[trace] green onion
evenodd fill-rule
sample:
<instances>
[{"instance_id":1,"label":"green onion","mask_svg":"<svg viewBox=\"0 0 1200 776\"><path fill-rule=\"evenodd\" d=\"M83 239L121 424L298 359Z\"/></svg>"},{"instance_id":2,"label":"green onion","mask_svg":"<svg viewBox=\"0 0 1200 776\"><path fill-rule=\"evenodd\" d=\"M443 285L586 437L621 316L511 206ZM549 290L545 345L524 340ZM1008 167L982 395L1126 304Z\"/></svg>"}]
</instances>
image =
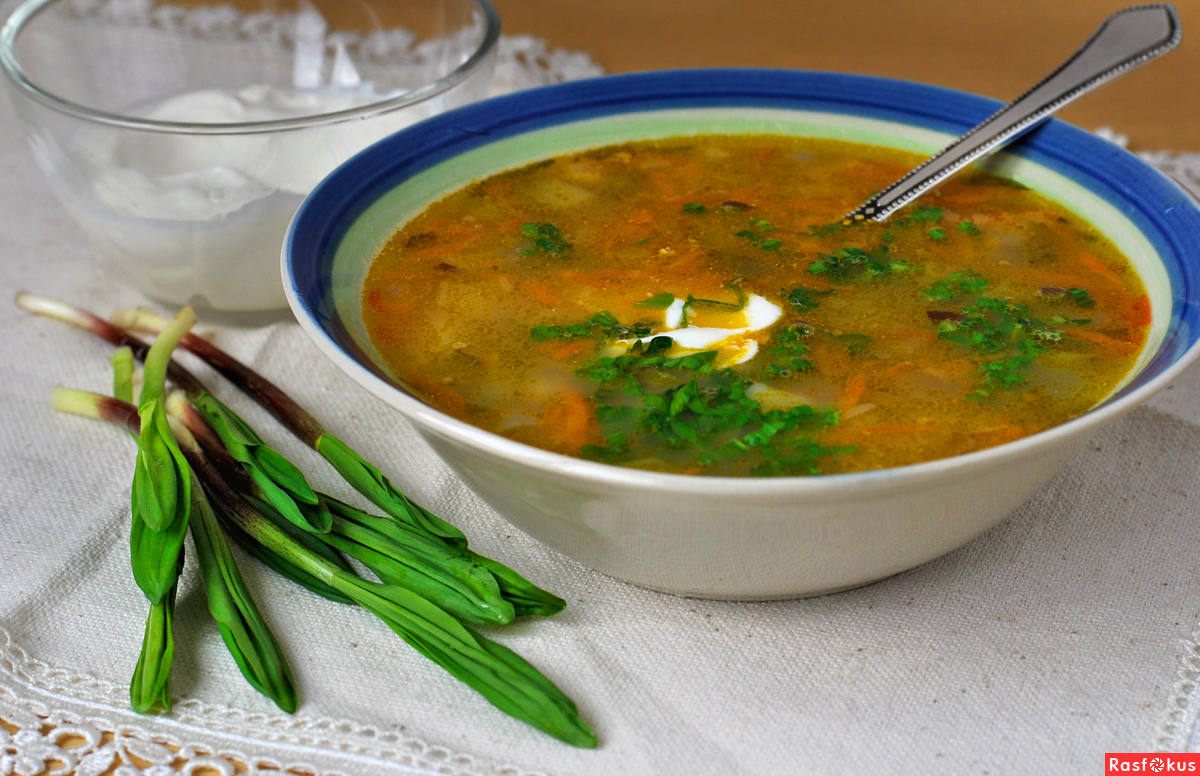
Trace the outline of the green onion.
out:
<instances>
[{"instance_id":1,"label":"green onion","mask_svg":"<svg viewBox=\"0 0 1200 776\"><path fill-rule=\"evenodd\" d=\"M271 413L300 439L311 446L327 460L349 484L394 518L411 524L452 544L465 546L467 540L460 530L425 510L419 509L374 466L339 439L327 432L319 422L273 383L206 340L189 334L179 342L186 349L203 359ZM117 310L111 321L121 328L160 330L166 321L144 310Z\"/></svg>"},{"instance_id":2,"label":"green onion","mask_svg":"<svg viewBox=\"0 0 1200 776\"><path fill-rule=\"evenodd\" d=\"M408 588L466 622L487 625L504 625L515 617L514 605L506 600L495 577L464 549L451 547L397 522L369 514L341 501L326 497L333 519L331 532L321 538L332 547L361 562L373 571L383 582Z\"/></svg>"},{"instance_id":3,"label":"green onion","mask_svg":"<svg viewBox=\"0 0 1200 776\"><path fill-rule=\"evenodd\" d=\"M146 714L161 711L170 711L172 706L170 676L174 652L173 623L176 588L172 587L160 601L152 604L145 625L141 650L130 685L130 696L131 706L137 713Z\"/></svg>"},{"instance_id":4,"label":"green onion","mask_svg":"<svg viewBox=\"0 0 1200 776\"><path fill-rule=\"evenodd\" d=\"M132 492L134 518L143 522L151 531L161 532L172 526L186 527L187 512L190 508L190 486L186 473L186 464L169 427L164 406L166 370L172 351L180 339L195 322L195 314L188 308L183 308L173 321L164 327L147 355L143 372L143 386L138 405L140 424L137 459Z\"/></svg>"},{"instance_id":5,"label":"green onion","mask_svg":"<svg viewBox=\"0 0 1200 776\"><path fill-rule=\"evenodd\" d=\"M566 603L503 565L430 530L440 519L403 497L410 521L381 518L312 491L294 466L266 446L247 424L209 394L200 381L170 359L170 349L179 340L195 349L197 338L183 334L190 322L170 324L152 347L90 313L50 300L21 293L17 303L25 309L73 323L119 346L114 356L114 389L121 399L58 388L51 399L57 409L108 420L140 433L147 421L130 400L134 356L146 358L144 400L155 432L165 425L185 462L163 471L174 477L186 472L187 503L183 522L174 521L157 533L135 518L130 541L136 579L152 602L142 653L131 687L131 702L140 712L169 707L175 586L182 558L178 525L191 526L211 612L233 657L247 680L288 712L297 706L290 670L235 567L221 525L277 570L332 600L356 602L372 611L409 644L482 694L497 707L575 746L595 746L596 738L567 696L516 654L468 629L457 620L499 625L520 616L548 616L561 610ZM327 454L351 482L378 500L396 499L384 475L332 436L279 389L222 353L236 381L277 416L285 415L293 432ZM328 516L328 533L316 533L278 508L290 502L303 509L322 508ZM383 582L364 581L349 567L335 547L342 548L377 573ZM164 375L185 390L166 395ZM291 501L282 502L272 484Z\"/></svg>"},{"instance_id":6,"label":"green onion","mask_svg":"<svg viewBox=\"0 0 1200 776\"><path fill-rule=\"evenodd\" d=\"M210 613L217 623L223 640L245 679L257 690L274 701L279 708L289 713L297 709L296 691L289 666L275 638L259 611L237 568L231 550L214 513L198 482L193 482L194 508L190 525L199 561Z\"/></svg>"},{"instance_id":7,"label":"green onion","mask_svg":"<svg viewBox=\"0 0 1200 776\"><path fill-rule=\"evenodd\" d=\"M160 710L169 712L171 704L170 676L174 652L173 624L177 585L173 585L161 599L151 603L144 629L141 649L130 684L131 707L139 713L149 713ZM132 403L134 362L132 350L126 345L114 350L111 360L113 371L113 394L116 399Z\"/></svg>"},{"instance_id":8,"label":"green onion","mask_svg":"<svg viewBox=\"0 0 1200 776\"><path fill-rule=\"evenodd\" d=\"M230 455L242 465L264 500L286 518L303 529L316 533L325 533L330 530L331 518L328 509L323 508L317 496L297 467L263 441L238 415L213 396L205 394L196 397L192 402L203 415Z\"/></svg>"},{"instance_id":9,"label":"green onion","mask_svg":"<svg viewBox=\"0 0 1200 776\"><path fill-rule=\"evenodd\" d=\"M503 711L570 744L583 747L595 747L596 739L589 726L580 718L573 702L533 667L510 650L474 632L440 608L415 593L400 586L366 581L333 565L294 542L275 525L236 497L204 457L198 446L185 448L190 463L226 516L248 535L291 561L373 613L408 644L472 688Z\"/></svg>"}]
</instances>

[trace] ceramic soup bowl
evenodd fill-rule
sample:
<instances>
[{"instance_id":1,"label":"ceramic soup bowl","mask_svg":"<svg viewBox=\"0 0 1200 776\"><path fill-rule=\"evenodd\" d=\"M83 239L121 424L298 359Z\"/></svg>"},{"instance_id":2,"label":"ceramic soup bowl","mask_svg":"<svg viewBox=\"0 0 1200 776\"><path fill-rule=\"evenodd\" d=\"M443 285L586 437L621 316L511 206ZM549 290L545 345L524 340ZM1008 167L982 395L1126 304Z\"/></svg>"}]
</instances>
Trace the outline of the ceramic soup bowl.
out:
<instances>
[{"instance_id":1,"label":"ceramic soup bowl","mask_svg":"<svg viewBox=\"0 0 1200 776\"><path fill-rule=\"evenodd\" d=\"M662 72L616 76L558 85L477 103L405 129L357 155L326 178L303 203L289 230L283 257L284 283L294 314L323 352L370 392L404 415L464 482L518 528L594 569L641 586L682 595L726 599L772 599L813 595L866 584L938 557L981 534L1029 499L1095 431L1164 388L1197 358L1200 210L1184 190L1128 152L1077 128L1051 120L987 162L988 169L1034 189L1092 223L1131 259L1149 294L1153 316L1147 343L1132 374L1105 401L1080 417L1037 434L978 452L891 469L810 477L740 478L666 474L625 468L546 452L473 427L422 403L396 384L366 335L360 301L363 279L380 245L426 205L473 181L550 156L630 140L709 133L773 133L843 139L930 154L998 108L993 100L925 85L868 77L812 72L735 69Z\"/></svg>"}]
</instances>

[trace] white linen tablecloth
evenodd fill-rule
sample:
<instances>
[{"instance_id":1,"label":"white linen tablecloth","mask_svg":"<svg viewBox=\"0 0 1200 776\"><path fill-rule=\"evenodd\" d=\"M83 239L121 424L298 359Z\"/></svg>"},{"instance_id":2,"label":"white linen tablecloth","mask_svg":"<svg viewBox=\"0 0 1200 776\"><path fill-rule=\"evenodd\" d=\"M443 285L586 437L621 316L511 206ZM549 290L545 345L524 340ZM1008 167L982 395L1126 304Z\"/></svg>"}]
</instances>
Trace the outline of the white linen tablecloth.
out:
<instances>
[{"instance_id":1,"label":"white linen tablecloth","mask_svg":"<svg viewBox=\"0 0 1200 776\"><path fill-rule=\"evenodd\" d=\"M1200 589L1197 566L1200 505L1200 372L1193 370L1162 395L1107 428L1028 504L984 536L940 560L865 588L815 599L772 603L716 603L648 592L605 577L551 551L512 528L457 482L399 418L328 364L292 321L259 328L210 327L219 343L286 387L333 431L381 465L397 484L465 530L475 547L510 564L570 602L561 616L497 629L492 635L528 658L576 700L602 742L595 752L572 749L503 714L413 651L364 611L318 599L246 560L242 568L293 664L303 705L295 716L284 715L243 683L209 619L193 564L185 572L178 608L173 714L141 718L128 711L127 683L136 659L146 607L128 572L128 492L134 449L128 438L101 423L54 414L47 400L55 384L107 391L109 346L63 324L26 315L9 302L18 288L64 298L106 315L113 307L147 303L113 281L50 193L7 110L0 117L0 252L5 302L0 313L0 774L32 774L65 758L62 773L99 773L117 763L128 773L171 774L181 758L230 774L236 759L257 773L378 774L829 774L1100 773L1103 752L1197 749ZM311 454L219 380L210 384L333 492L346 493Z\"/></svg>"}]
</instances>

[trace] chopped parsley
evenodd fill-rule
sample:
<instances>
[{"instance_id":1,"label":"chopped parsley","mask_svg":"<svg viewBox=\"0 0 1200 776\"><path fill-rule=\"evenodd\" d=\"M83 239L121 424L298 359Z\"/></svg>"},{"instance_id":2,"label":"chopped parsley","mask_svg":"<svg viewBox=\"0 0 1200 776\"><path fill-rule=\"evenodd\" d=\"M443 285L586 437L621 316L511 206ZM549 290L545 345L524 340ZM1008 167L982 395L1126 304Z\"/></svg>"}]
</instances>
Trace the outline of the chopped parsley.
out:
<instances>
[{"instance_id":1,"label":"chopped parsley","mask_svg":"<svg viewBox=\"0 0 1200 776\"><path fill-rule=\"evenodd\" d=\"M926 234L931 239L938 241L946 240L947 234L945 230L939 227L935 227L928 230Z\"/></svg>"},{"instance_id":2,"label":"chopped parsley","mask_svg":"<svg viewBox=\"0 0 1200 776\"><path fill-rule=\"evenodd\" d=\"M704 204L693 202L683 204L683 211L690 214L702 214L708 210Z\"/></svg>"},{"instance_id":3,"label":"chopped parsley","mask_svg":"<svg viewBox=\"0 0 1200 776\"><path fill-rule=\"evenodd\" d=\"M674 294L664 292L643 300L636 302L635 306L655 308L666 308L673 304L675 300Z\"/></svg>"},{"instance_id":4,"label":"chopped parsley","mask_svg":"<svg viewBox=\"0 0 1200 776\"><path fill-rule=\"evenodd\" d=\"M1057 327L1065 324L1086 325L1091 319L1070 319L1055 315L1047 322L1033 316L1027 305L996 298L978 295L958 312L942 312L929 318L937 327L939 337L988 356L993 356L979 365L983 380L982 385L967 394L968 398L985 399L996 390L1007 390L1024 384L1036 357L1046 352L1048 345L1062 341L1066 335ZM925 291L927 297L937 300L949 300L964 294L979 294L987 285L987 280L971 272L959 272L939 281Z\"/></svg>"},{"instance_id":5,"label":"chopped parsley","mask_svg":"<svg viewBox=\"0 0 1200 776\"><path fill-rule=\"evenodd\" d=\"M600 311L581 323L535 326L530 329L531 340L540 341L566 341L578 339L617 339L638 338L649 336L651 332L650 325L643 323L636 323L630 326L621 325L614 315L607 311Z\"/></svg>"},{"instance_id":6,"label":"chopped parsley","mask_svg":"<svg viewBox=\"0 0 1200 776\"><path fill-rule=\"evenodd\" d=\"M834 293L833 289L827 290L817 290L799 286L789 291L781 290L782 296L799 312L807 312L817 309L820 305L816 298Z\"/></svg>"},{"instance_id":7,"label":"chopped parsley","mask_svg":"<svg viewBox=\"0 0 1200 776\"><path fill-rule=\"evenodd\" d=\"M1077 306L1087 308L1093 307L1095 303L1087 290L1080 288L1071 288L1066 291L1068 296L1072 299Z\"/></svg>"},{"instance_id":8,"label":"chopped parsley","mask_svg":"<svg viewBox=\"0 0 1200 776\"><path fill-rule=\"evenodd\" d=\"M928 206L921 205L915 208L905 216L904 221L909 222L932 222L939 221L943 218L944 209L940 207Z\"/></svg>"},{"instance_id":9,"label":"chopped parsley","mask_svg":"<svg viewBox=\"0 0 1200 776\"><path fill-rule=\"evenodd\" d=\"M562 258L573 245L565 239L556 225L548 222L532 222L521 225L520 233L531 243L530 247L521 248L519 252L523 255L530 256L540 253L557 258Z\"/></svg>"},{"instance_id":10,"label":"chopped parsley","mask_svg":"<svg viewBox=\"0 0 1200 776\"><path fill-rule=\"evenodd\" d=\"M973 236L977 236L981 233L978 227L971 221L965 219L961 220L957 226L957 231Z\"/></svg>"},{"instance_id":11,"label":"chopped parsley","mask_svg":"<svg viewBox=\"0 0 1200 776\"><path fill-rule=\"evenodd\" d=\"M736 302L731 302L702 298L698 298L690 294L686 299L681 311L681 326L688 326L688 312L697 305L703 305L721 307L736 310L744 309L747 298L741 286L742 278L738 277L724 283L722 287L732 290L736 295Z\"/></svg>"},{"instance_id":12,"label":"chopped parsley","mask_svg":"<svg viewBox=\"0 0 1200 776\"><path fill-rule=\"evenodd\" d=\"M869 335L862 333L843 333L834 335L834 338L845 344L845 349L847 353L853 356L860 356L866 354L869 350L871 345L872 339Z\"/></svg>"},{"instance_id":13,"label":"chopped parsley","mask_svg":"<svg viewBox=\"0 0 1200 776\"><path fill-rule=\"evenodd\" d=\"M766 251L778 251L783 244L779 239L766 237L766 233L774 231L775 227L766 219L754 218L749 221L751 228L741 230L735 233L735 236L746 240Z\"/></svg>"},{"instance_id":14,"label":"chopped parsley","mask_svg":"<svg viewBox=\"0 0 1200 776\"><path fill-rule=\"evenodd\" d=\"M839 248L834 254L818 254L818 259L808 265L807 270L810 274L827 276L832 280L845 282L861 278L876 278L894 274L906 274L918 271L918 267L907 262L870 254L860 248Z\"/></svg>"},{"instance_id":15,"label":"chopped parsley","mask_svg":"<svg viewBox=\"0 0 1200 776\"><path fill-rule=\"evenodd\" d=\"M980 293L988 286L989 281L973 271L953 272L945 278L934 283L923 292L930 300L952 300L961 295L975 295Z\"/></svg>"},{"instance_id":16,"label":"chopped parsley","mask_svg":"<svg viewBox=\"0 0 1200 776\"><path fill-rule=\"evenodd\" d=\"M766 379L790 376L811 371L815 366L806 356L810 348L801 341L811 334L811 330L802 324L793 323L784 325L777 329L764 350L765 354L771 356L772 360L762 369L762 376Z\"/></svg>"},{"instance_id":17,"label":"chopped parsley","mask_svg":"<svg viewBox=\"0 0 1200 776\"><path fill-rule=\"evenodd\" d=\"M716 369L717 350L669 355L675 342L668 336L656 336L648 340L639 325L624 326L609 312L598 312L582 323L533 327L530 335L536 340L640 338L621 355L592 357L575 372L595 385L595 416L601 430L600 441L582 446L579 454L594 460L616 463L638 462L657 449L667 449L666 455L702 468L730 460L756 476L819 474L821 459L850 452L855 448L824 446L812 435L838 422L838 412L802 405L784 409L765 410L747 391L753 379L733 369ZM765 350L773 357L769 368L782 376L812 369L803 340L811 331L800 323L781 325ZM689 304L706 303L734 307L744 304L744 295L735 280L725 285L738 292L737 302L689 298ZM644 301L667 302L668 293Z\"/></svg>"},{"instance_id":18,"label":"chopped parsley","mask_svg":"<svg viewBox=\"0 0 1200 776\"><path fill-rule=\"evenodd\" d=\"M764 410L746 391L752 381L730 369L703 375L695 375L659 392L639 386L640 406L625 405L596 414L605 430L605 443L585 446L580 452L589 459L624 463L637 454L636 446L629 441L636 433L648 445L664 445L671 450L690 452L696 465L707 466L733 459L746 459L753 475L818 474L820 458L847 453L854 448L823 446L816 442L811 433L837 423L836 411L820 411L806 405L783 409ZM598 403L606 397L601 393L597 395Z\"/></svg>"},{"instance_id":19,"label":"chopped parsley","mask_svg":"<svg viewBox=\"0 0 1200 776\"><path fill-rule=\"evenodd\" d=\"M837 233L847 228L847 224L839 222L822 225L809 225L808 230L808 235L815 237L826 237Z\"/></svg>"}]
</instances>

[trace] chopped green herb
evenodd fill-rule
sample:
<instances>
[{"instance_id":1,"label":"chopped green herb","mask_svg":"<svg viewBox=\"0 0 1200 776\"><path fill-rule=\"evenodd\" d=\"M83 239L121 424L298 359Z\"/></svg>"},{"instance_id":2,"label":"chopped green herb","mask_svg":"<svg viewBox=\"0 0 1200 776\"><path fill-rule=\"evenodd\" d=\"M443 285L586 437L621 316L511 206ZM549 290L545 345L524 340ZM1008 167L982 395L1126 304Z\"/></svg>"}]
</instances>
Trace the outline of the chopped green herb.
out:
<instances>
[{"instance_id":1,"label":"chopped green herb","mask_svg":"<svg viewBox=\"0 0 1200 776\"><path fill-rule=\"evenodd\" d=\"M630 326L621 325L616 317L606 310L593 315L586 322L561 325L547 325L531 327L530 338L536 341L548 341L553 340L566 341L578 339L615 339L638 338L648 336L651 332L650 326L643 323L637 323Z\"/></svg>"},{"instance_id":2,"label":"chopped green herb","mask_svg":"<svg viewBox=\"0 0 1200 776\"><path fill-rule=\"evenodd\" d=\"M931 239L938 241L945 240L947 235L944 229L936 227L928 230L926 235Z\"/></svg>"},{"instance_id":3,"label":"chopped green herb","mask_svg":"<svg viewBox=\"0 0 1200 776\"><path fill-rule=\"evenodd\" d=\"M825 275L834 280L843 282L865 277L872 278L895 274L906 274L915 272L920 268L902 260L890 260L884 257L870 254L858 248L841 248L832 254L818 253L818 259L810 264L806 270L811 274Z\"/></svg>"},{"instance_id":4,"label":"chopped green herb","mask_svg":"<svg viewBox=\"0 0 1200 776\"><path fill-rule=\"evenodd\" d=\"M675 300L674 294L664 292L647 299L636 302L635 306L655 308L668 308Z\"/></svg>"},{"instance_id":5,"label":"chopped green herb","mask_svg":"<svg viewBox=\"0 0 1200 776\"><path fill-rule=\"evenodd\" d=\"M688 322L688 313L695 305L704 305L722 307L741 311L745 306L747 297L741 286L742 278L738 277L724 283L723 287L732 290L736 295L736 302L729 302L695 297L689 294L681 310L681 326L686 326Z\"/></svg>"},{"instance_id":6,"label":"chopped green herb","mask_svg":"<svg viewBox=\"0 0 1200 776\"><path fill-rule=\"evenodd\" d=\"M1080 288L1070 288L1066 292L1077 306L1087 308L1093 307L1095 303L1087 290Z\"/></svg>"},{"instance_id":7,"label":"chopped green herb","mask_svg":"<svg viewBox=\"0 0 1200 776\"><path fill-rule=\"evenodd\" d=\"M975 224L968 220L965 219L960 221L957 227L958 231L975 237L981 233L979 229Z\"/></svg>"},{"instance_id":8,"label":"chopped green herb","mask_svg":"<svg viewBox=\"0 0 1200 776\"><path fill-rule=\"evenodd\" d=\"M659 236L662 233L656 233L633 243L634 246L639 246L643 245L647 243L651 240Z\"/></svg>"},{"instance_id":9,"label":"chopped green herb","mask_svg":"<svg viewBox=\"0 0 1200 776\"><path fill-rule=\"evenodd\" d=\"M962 295L975 295L983 291L988 286L989 281L973 271L951 273L945 278L934 283L923 292L931 300L950 300Z\"/></svg>"},{"instance_id":10,"label":"chopped green herb","mask_svg":"<svg viewBox=\"0 0 1200 776\"><path fill-rule=\"evenodd\" d=\"M822 225L809 225L809 236L820 237L829 236L845 229L847 225L839 222Z\"/></svg>"},{"instance_id":11,"label":"chopped green herb","mask_svg":"<svg viewBox=\"0 0 1200 776\"><path fill-rule=\"evenodd\" d=\"M813 363L805 357L809 349L801 340L810 335L811 331L802 324L794 323L782 326L774 334L764 351L774 359L763 369L763 377L784 377L811 371L814 367Z\"/></svg>"},{"instance_id":12,"label":"chopped green herb","mask_svg":"<svg viewBox=\"0 0 1200 776\"><path fill-rule=\"evenodd\" d=\"M712 374L696 376L660 392L641 390L634 431L645 445L664 444L672 450L691 452L697 465L706 466L719 461L753 456L752 474L766 475L819 473L819 458L845 453L851 449L820 446L811 437L809 433L837 423L837 412L816 410L806 405L765 411L745 391L751 380L729 369ZM605 444L587 446L585 455L597 460L628 461L639 453L625 430L614 430L605 435ZM627 426L630 419L623 413L615 418Z\"/></svg>"},{"instance_id":13,"label":"chopped green herb","mask_svg":"<svg viewBox=\"0 0 1200 776\"><path fill-rule=\"evenodd\" d=\"M928 206L918 206L905 216L905 220L909 222L930 222L939 221L943 218L944 209L940 207Z\"/></svg>"},{"instance_id":14,"label":"chopped green herb","mask_svg":"<svg viewBox=\"0 0 1200 776\"><path fill-rule=\"evenodd\" d=\"M819 308L819 303L816 298L834 293L833 289L825 290L811 289L803 286L799 286L789 291L781 290L781 293L792 306L799 312L807 312Z\"/></svg>"},{"instance_id":15,"label":"chopped green herb","mask_svg":"<svg viewBox=\"0 0 1200 776\"><path fill-rule=\"evenodd\" d=\"M865 355L869 350L872 340L871 336L861 333L842 333L833 336L834 338L845 343L845 349L848 354L855 356Z\"/></svg>"},{"instance_id":16,"label":"chopped green herb","mask_svg":"<svg viewBox=\"0 0 1200 776\"><path fill-rule=\"evenodd\" d=\"M588 444L581 447L580 454L585 458L607 462L618 462L627 454L629 446L627 436L621 432L615 432L605 435L605 444Z\"/></svg>"},{"instance_id":17,"label":"chopped green herb","mask_svg":"<svg viewBox=\"0 0 1200 776\"><path fill-rule=\"evenodd\" d=\"M519 252L523 255L530 256L540 252L556 258L562 257L572 246L563 236L557 226L548 222L530 222L522 225L520 229L522 235L532 243L532 247L521 248Z\"/></svg>"},{"instance_id":18,"label":"chopped green herb","mask_svg":"<svg viewBox=\"0 0 1200 776\"><path fill-rule=\"evenodd\" d=\"M968 398L979 400L986 399L997 389L1011 389L1026 382L1028 372L1036 356L1046 352L1047 343L1057 343L1065 337L1063 332L1030 315L1028 306L990 297L976 297L973 304L962 307L960 316L941 319L936 322L939 337L984 354L999 354L999 357L980 363L980 369L983 375L983 385L968 394ZM1068 322L1060 316L1055 316L1050 323ZM1087 323L1082 319L1071 323Z\"/></svg>"},{"instance_id":19,"label":"chopped green herb","mask_svg":"<svg viewBox=\"0 0 1200 776\"><path fill-rule=\"evenodd\" d=\"M707 210L706 206L700 203L690 202L683 205L683 211L692 214L701 214L706 212Z\"/></svg>"},{"instance_id":20,"label":"chopped green herb","mask_svg":"<svg viewBox=\"0 0 1200 776\"><path fill-rule=\"evenodd\" d=\"M1087 325L1091 323L1093 319L1087 318L1069 319L1059 315L1054 315L1049 319L1049 323L1054 326L1058 326L1066 324L1079 325Z\"/></svg>"},{"instance_id":21,"label":"chopped green herb","mask_svg":"<svg viewBox=\"0 0 1200 776\"><path fill-rule=\"evenodd\" d=\"M750 220L751 229L746 229L736 232L735 236L745 239L764 250L773 251L779 250L783 243L779 239L766 237L765 233L772 231L776 228L766 219L756 218Z\"/></svg>"}]
</instances>

